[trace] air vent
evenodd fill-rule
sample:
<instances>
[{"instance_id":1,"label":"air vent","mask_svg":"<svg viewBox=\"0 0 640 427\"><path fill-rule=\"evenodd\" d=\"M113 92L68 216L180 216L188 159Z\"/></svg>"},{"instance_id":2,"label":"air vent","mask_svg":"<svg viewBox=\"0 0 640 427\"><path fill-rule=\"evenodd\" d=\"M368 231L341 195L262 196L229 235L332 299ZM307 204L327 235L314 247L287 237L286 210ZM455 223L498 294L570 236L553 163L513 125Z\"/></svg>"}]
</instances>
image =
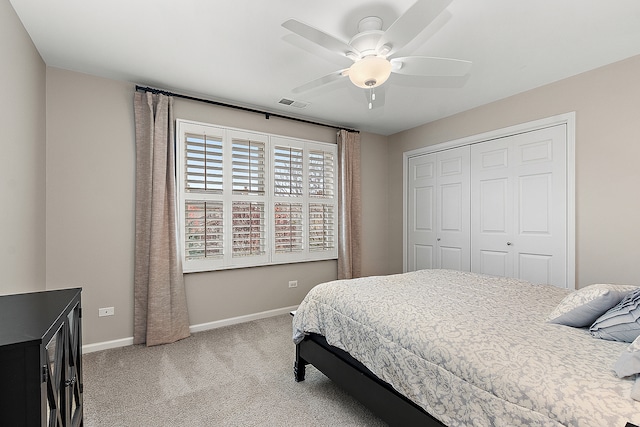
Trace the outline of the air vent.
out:
<instances>
[{"instance_id":1,"label":"air vent","mask_svg":"<svg viewBox=\"0 0 640 427\"><path fill-rule=\"evenodd\" d=\"M298 108L300 109L305 108L309 105L309 103L301 102L302 101L297 101L285 98L283 98L277 103L284 105L293 107Z\"/></svg>"}]
</instances>

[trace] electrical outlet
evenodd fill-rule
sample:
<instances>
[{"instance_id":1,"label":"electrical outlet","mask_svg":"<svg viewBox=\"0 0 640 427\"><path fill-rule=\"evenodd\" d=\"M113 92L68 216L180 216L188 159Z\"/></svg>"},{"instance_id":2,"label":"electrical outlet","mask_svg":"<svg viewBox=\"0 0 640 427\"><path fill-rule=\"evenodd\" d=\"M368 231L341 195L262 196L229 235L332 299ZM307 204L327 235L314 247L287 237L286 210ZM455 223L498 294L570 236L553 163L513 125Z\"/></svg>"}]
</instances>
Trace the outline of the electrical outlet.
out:
<instances>
[{"instance_id":1,"label":"electrical outlet","mask_svg":"<svg viewBox=\"0 0 640 427\"><path fill-rule=\"evenodd\" d=\"M297 280L292 280L294 281L289 281L289 288L294 288L298 286L298 284Z\"/></svg>"},{"instance_id":2,"label":"electrical outlet","mask_svg":"<svg viewBox=\"0 0 640 427\"><path fill-rule=\"evenodd\" d=\"M107 307L105 308L99 308L99 317L109 316L113 316L114 314L114 307Z\"/></svg>"}]
</instances>

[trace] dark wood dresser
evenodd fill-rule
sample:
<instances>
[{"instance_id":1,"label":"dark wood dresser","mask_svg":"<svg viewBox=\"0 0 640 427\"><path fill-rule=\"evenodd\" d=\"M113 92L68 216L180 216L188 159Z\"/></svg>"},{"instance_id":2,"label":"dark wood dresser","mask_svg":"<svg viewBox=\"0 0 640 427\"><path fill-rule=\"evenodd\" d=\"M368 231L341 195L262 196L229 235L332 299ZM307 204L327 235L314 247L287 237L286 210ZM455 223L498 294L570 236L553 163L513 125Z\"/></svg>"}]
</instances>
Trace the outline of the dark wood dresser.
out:
<instances>
[{"instance_id":1,"label":"dark wood dresser","mask_svg":"<svg viewBox=\"0 0 640 427\"><path fill-rule=\"evenodd\" d=\"M62 427L83 425L83 405L81 317L81 288L76 288L12 295L0 296L0 424L10 426L39 426Z\"/></svg>"}]
</instances>

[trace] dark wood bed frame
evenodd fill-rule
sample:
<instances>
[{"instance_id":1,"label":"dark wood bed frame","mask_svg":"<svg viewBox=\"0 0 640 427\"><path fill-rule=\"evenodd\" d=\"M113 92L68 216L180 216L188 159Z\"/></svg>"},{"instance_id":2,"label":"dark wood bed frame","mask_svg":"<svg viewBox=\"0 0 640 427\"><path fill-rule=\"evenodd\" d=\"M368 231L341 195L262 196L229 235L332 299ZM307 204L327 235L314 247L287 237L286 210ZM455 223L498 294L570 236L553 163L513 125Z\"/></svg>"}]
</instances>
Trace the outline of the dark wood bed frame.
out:
<instances>
[{"instance_id":1,"label":"dark wood bed frame","mask_svg":"<svg viewBox=\"0 0 640 427\"><path fill-rule=\"evenodd\" d=\"M294 377L297 382L304 381L306 365L311 364L377 415L391 426L412 426L441 427L446 426L429 414L416 404L399 393L388 384L380 379L362 364L346 352L336 347L329 345L323 336L316 334L308 334L305 339L296 345L296 353L294 365ZM624 427L639 427L634 424L628 422Z\"/></svg>"},{"instance_id":2,"label":"dark wood bed frame","mask_svg":"<svg viewBox=\"0 0 640 427\"><path fill-rule=\"evenodd\" d=\"M409 426L442 427L445 426L413 402L399 393L387 383L381 380L361 363L344 351L336 347L329 345L323 336L315 334L309 334L296 347L296 356L294 366L294 377L297 382L304 381L306 365L311 364L390 425Z\"/></svg>"}]
</instances>

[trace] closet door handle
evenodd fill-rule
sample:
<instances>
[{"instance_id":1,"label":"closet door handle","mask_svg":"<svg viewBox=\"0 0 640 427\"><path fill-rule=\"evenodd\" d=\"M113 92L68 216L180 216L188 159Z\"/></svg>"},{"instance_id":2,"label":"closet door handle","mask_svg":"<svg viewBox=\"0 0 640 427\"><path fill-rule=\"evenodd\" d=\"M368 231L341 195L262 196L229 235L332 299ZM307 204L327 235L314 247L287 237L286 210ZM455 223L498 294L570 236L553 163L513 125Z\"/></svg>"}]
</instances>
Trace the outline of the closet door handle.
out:
<instances>
[{"instance_id":1,"label":"closet door handle","mask_svg":"<svg viewBox=\"0 0 640 427\"><path fill-rule=\"evenodd\" d=\"M510 246L512 245L512 242L507 242L507 245Z\"/></svg>"}]
</instances>

